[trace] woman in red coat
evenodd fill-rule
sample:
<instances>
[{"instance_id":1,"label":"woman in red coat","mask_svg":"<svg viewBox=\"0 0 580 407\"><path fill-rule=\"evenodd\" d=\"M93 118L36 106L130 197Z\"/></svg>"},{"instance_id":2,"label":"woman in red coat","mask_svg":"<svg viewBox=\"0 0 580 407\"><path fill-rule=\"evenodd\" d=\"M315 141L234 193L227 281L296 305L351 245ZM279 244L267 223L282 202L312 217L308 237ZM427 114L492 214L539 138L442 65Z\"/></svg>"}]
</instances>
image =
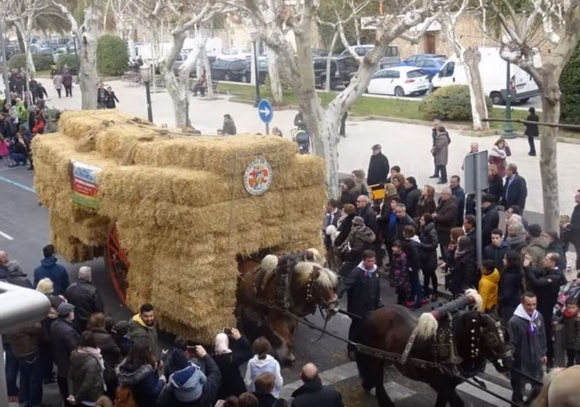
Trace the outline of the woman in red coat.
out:
<instances>
[{"instance_id":1,"label":"woman in red coat","mask_svg":"<svg viewBox=\"0 0 580 407\"><path fill-rule=\"evenodd\" d=\"M495 165L499 174L503 179L506 175L507 157L511 156L511 151L506 141L502 137L496 141L494 146L489 152L489 156L488 160L489 164Z\"/></svg>"}]
</instances>

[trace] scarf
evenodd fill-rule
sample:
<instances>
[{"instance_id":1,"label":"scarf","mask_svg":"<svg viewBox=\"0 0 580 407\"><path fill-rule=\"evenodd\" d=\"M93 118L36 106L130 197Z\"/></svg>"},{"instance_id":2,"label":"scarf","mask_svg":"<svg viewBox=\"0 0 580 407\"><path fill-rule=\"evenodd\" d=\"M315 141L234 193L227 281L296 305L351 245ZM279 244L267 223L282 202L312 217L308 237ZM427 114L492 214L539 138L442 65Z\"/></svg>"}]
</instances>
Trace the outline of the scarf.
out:
<instances>
[{"instance_id":1,"label":"scarf","mask_svg":"<svg viewBox=\"0 0 580 407\"><path fill-rule=\"evenodd\" d=\"M105 370L104 361L99 348L85 347L78 347L78 349L77 349L79 353L89 354L96 358L99 363L102 372Z\"/></svg>"},{"instance_id":2,"label":"scarf","mask_svg":"<svg viewBox=\"0 0 580 407\"><path fill-rule=\"evenodd\" d=\"M505 151L497 146L493 146L491 150L490 151L490 155L496 157L498 157L505 160L507 157L507 155Z\"/></svg>"},{"instance_id":3,"label":"scarf","mask_svg":"<svg viewBox=\"0 0 580 407\"><path fill-rule=\"evenodd\" d=\"M514 237L508 236L507 240L506 240L510 247L512 246L516 246L516 247L525 243L526 239L526 235L523 233Z\"/></svg>"},{"instance_id":4,"label":"scarf","mask_svg":"<svg viewBox=\"0 0 580 407\"><path fill-rule=\"evenodd\" d=\"M364 266L364 262L361 261L358 265L357 267L365 272L365 277L371 277L373 276L373 272L374 274L378 268L376 264L370 269L366 269Z\"/></svg>"},{"instance_id":5,"label":"scarf","mask_svg":"<svg viewBox=\"0 0 580 407\"><path fill-rule=\"evenodd\" d=\"M537 310L534 310L533 314L530 316L525 310L522 304L519 304L515 311L513 315L521 318L529 322L528 334L535 334L537 327L535 321L539 318L539 314Z\"/></svg>"}]
</instances>

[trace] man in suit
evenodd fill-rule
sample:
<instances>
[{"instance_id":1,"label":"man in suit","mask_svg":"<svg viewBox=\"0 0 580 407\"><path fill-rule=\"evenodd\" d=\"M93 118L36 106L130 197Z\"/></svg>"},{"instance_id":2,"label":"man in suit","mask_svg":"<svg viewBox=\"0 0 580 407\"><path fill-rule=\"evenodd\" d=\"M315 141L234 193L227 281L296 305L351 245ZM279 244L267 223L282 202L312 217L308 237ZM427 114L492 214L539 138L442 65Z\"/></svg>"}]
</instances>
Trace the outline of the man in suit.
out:
<instances>
[{"instance_id":1,"label":"man in suit","mask_svg":"<svg viewBox=\"0 0 580 407\"><path fill-rule=\"evenodd\" d=\"M509 164L506 169L506 180L503 193L502 202L506 211L512 206L517 205L524 211L527 197L527 189L526 180L518 174L517 164Z\"/></svg>"},{"instance_id":2,"label":"man in suit","mask_svg":"<svg viewBox=\"0 0 580 407\"><path fill-rule=\"evenodd\" d=\"M327 203L326 207L326 211L323 223L322 230L325 245L327 253L327 260L330 268L337 271L339 266L338 261L334 253L333 245L332 236L327 233L328 226L334 226L336 229L338 226L338 221L342 215L342 212L339 208L339 202L334 199L330 199Z\"/></svg>"}]
</instances>

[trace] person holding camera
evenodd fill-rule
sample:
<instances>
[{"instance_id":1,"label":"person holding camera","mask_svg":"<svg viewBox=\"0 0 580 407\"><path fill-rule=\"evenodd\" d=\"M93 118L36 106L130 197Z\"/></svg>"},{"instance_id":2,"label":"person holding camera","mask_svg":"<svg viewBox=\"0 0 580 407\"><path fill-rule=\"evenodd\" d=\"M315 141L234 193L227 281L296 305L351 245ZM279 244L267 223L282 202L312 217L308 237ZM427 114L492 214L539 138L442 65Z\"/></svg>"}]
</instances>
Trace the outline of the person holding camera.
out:
<instances>
[{"instance_id":1,"label":"person holding camera","mask_svg":"<svg viewBox=\"0 0 580 407\"><path fill-rule=\"evenodd\" d=\"M213 358L221 373L222 377L221 385L218 391L218 399L226 399L230 396L238 396L246 391L245 383L240 371L240 366L252 358L251 346L247 338L234 328L225 328L223 332L218 334L215 339L215 345Z\"/></svg>"}]
</instances>

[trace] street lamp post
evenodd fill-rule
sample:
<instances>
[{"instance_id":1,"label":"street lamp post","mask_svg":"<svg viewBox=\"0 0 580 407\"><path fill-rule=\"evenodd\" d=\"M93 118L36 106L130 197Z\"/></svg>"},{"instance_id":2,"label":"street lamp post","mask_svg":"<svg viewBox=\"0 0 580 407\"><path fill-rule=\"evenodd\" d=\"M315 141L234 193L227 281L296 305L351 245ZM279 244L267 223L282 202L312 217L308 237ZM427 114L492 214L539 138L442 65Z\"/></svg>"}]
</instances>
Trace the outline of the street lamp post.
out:
<instances>
[{"instance_id":1,"label":"street lamp post","mask_svg":"<svg viewBox=\"0 0 580 407\"><path fill-rule=\"evenodd\" d=\"M151 71L151 67L147 64L140 67L141 78L144 83L146 91L147 108L148 118L149 122L153 123L153 119L151 99L150 86L152 75Z\"/></svg>"},{"instance_id":2,"label":"street lamp post","mask_svg":"<svg viewBox=\"0 0 580 407\"><path fill-rule=\"evenodd\" d=\"M511 99L512 93L511 84L511 80L510 63L506 61L507 68L506 71L506 91L505 98L506 116L506 120L503 133L503 138L508 139L512 139L516 137L514 134L511 119L511 104L512 100Z\"/></svg>"},{"instance_id":3,"label":"street lamp post","mask_svg":"<svg viewBox=\"0 0 580 407\"><path fill-rule=\"evenodd\" d=\"M259 76L259 72L257 46L258 41L260 37L259 32L255 31L250 32L253 45L253 56L254 68L255 84L256 98L254 107L258 107L259 103L261 99L260 91Z\"/></svg>"}]
</instances>

